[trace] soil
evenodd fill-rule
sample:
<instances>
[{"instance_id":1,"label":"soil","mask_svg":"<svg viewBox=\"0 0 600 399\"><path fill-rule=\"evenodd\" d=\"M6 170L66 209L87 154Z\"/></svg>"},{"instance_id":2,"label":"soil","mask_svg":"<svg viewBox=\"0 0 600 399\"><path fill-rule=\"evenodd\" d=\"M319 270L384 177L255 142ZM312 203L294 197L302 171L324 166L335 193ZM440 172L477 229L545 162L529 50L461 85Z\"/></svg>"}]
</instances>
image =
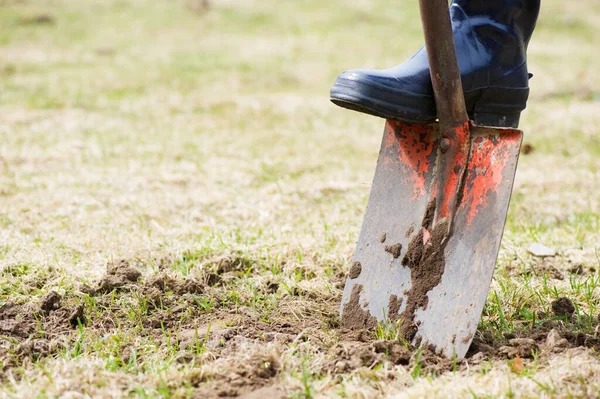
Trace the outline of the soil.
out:
<instances>
[{"instance_id":1,"label":"soil","mask_svg":"<svg viewBox=\"0 0 600 399\"><path fill-rule=\"evenodd\" d=\"M58 293L54 291L50 291L41 298L40 303L40 310L45 313L48 314L55 310L60 309L60 303L61 297Z\"/></svg>"},{"instance_id":2,"label":"soil","mask_svg":"<svg viewBox=\"0 0 600 399\"><path fill-rule=\"evenodd\" d=\"M412 352L409 348L404 346L397 341L385 340L379 340L370 342L348 341L342 341L334 345L327 353L329 358L332 359L325 367L328 371L335 372L346 372L363 367L371 368L378 364L382 364L387 361L397 365L409 365L411 360Z\"/></svg>"},{"instance_id":3,"label":"soil","mask_svg":"<svg viewBox=\"0 0 600 399\"><path fill-rule=\"evenodd\" d=\"M397 244L385 246L385 251L391 254L392 254L393 258L395 259L399 258L401 254L402 246L400 243L397 243Z\"/></svg>"},{"instance_id":4,"label":"soil","mask_svg":"<svg viewBox=\"0 0 600 399\"><path fill-rule=\"evenodd\" d=\"M73 316L83 319L80 324L85 325L85 317L83 317L84 305L79 303L74 310L70 304L61 306L61 297L56 293L50 292L43 297L38 305L33 302L21 304L9 302L0 307L0 343L8 345L6 352L0 350L0 371L21 365L28 359L35 360L54 355L62 351L68 346L68 342L75 340L76 332L71 320ZM0 372L0 381L3 374Z\"/></svg>"},{"instance_id":5,"label":"soil","mask_svg":"<svg viewBox=\"0 0 600 399\"><path fill-rule=\"evenodd\" d=\"M406 309L400 314L398 313L403 301L393 294L389 299L388 316L391 321L403 320L402 331L404 339L411 343L419 327L414 323L415 313L418 309L426 309L428 302L428 293L441 282L445 267L445 257L444 252L448 239L448 222L443 220L436 226L432 228L435 211L435 200L432 200L428 205L421 224L421 228L410 242L406 253L401 262L403 266L408 267L411 271L411 287L406 293ZM354 285L349 301L344 305L342 317L342 325L351 329L370 328L378 323L375 318L359 303L362 285ZM400 257L402 246L398 244L385 246L385 251L391 254L395 259ZM357 263L353 263L350 272L350 277L357 276ZM383 239L385 234L381 234Z\"/></svg>"},{"instance_id":6,"label":"soil","mask_svg":"<svg viewBox=\"0 0 600 399\"><path fill-rule=\"evenodd\" d=\"M430 201L426 209L421 225L424 228L430 229L433 224L434 216L435 216L436 206L435 199L431 201Z\"/></svg>"},{"instance_id":7,"label":"soil","mask_svg":"<svg viewBox=\"0 0 600 399\"><path fill-rule=\"evenodd\" d=\"M433 220L435 212L435 201L431 201L427 208L420 231L411 241L401 264L411 269L411 287L406 294L407 306L399 318L403 320L403 333L406 340L411 343L419 327L414 323L416 309L426 309L428 302L428 293L441 282L445 267L445 257L444 252L448 237L448 222L443 220L432 229Z\"/></svg>"},{"instance_id":8,"label":"soil","mask_svg":"<svg viewBox=\"0 0 600 399\"><path fill-rule=\"evenodd\" d=\"M131 266L127 260L121 260L114 263L109 263L107 266L107 273L98 283L97 288L89 290L91 294L107 293L117 289L125 288L132 283L135 283L142 275L139 270Z\"/></svg>"},{"instance_id":9,"label":"soil","mask_svg":"<svg viewBox=\"0 0 600 399\"><path fill-rule=\"evenodd\" d=\"M422 375L437 375L493 360L536 357L539 362L558 352L563 352L575 347L585 347L600 350L600 339L592 332L581 332L575 319L553 320L539 318L541 324L530 330L517 331L498 338L485 330L477 332L465 361L454 362L436 355L435 348L425 347L419 350L401 340L382 340L376 338L376 320L358 303L363 286L355 285L340 321L338 309L343 283L343 274L337 276L341 283L334 285L335 295L314 297L301 291L281 298L267 320L241 306L234 312L226 304L226 299L202 277L195 279L176 277L164 272L142 278L140 271L125 261L107 266L107 274L98 280L93 293L97 309L87 314L82 293L60 295L51 291L38 301L27 303L8 303L0 306L0 342L6 350L0 350L0 371L15 370L27 362L57 355L76 343L79 326L97 333L133 327L125 311L118 304L118 297L133 295L147 299L148 313L143 316L144 334L149 334L158 342L162 342L166 330L176 340L179 350L176 362L183 364L208 364L216 359L226 366L222 370L198 368L184 381L176 382L193 387L196 398L283 397L290 394L281 388L279 376L283 367L278 356L292 346L308 345L325 360L310 372L327 374L337 379L341 373L352 373L361 369L391 370L391 366L405 367L410 370L419 365ZM420 241L410 243L415 248L408 253L410 263L426 259L440 260L430 246L440 242L442 234L431 231L430 243L422 244L423 232L432 225L425 223L419 233ZM190 293L207 292L215 298L215 310L209 313L200 308ZM435 281L431 281L415 290L413 297L422 299L406 304L414 309L427 305L426 294ZM118 276L127 281L126 286L117 287L109 293L99 289L108 276ZM391 296L388 305L390 318L397 315L402 305L402 298ZM567 297L557 300L563 314L571 311ZM120 357L126 363L133 352L125 346ZM196 349L199 336L208 353L199 353ZM434 270L423 268L411 272L439 274L439 268ZM382 382L396 378L394 371L380 376ZM248 347L266 348L249 356ZM266 291L273 282L267 281L263 287Z\"/></svg>"},{"instance_id":10,"label":"soil","mask_svg":"<svg viewBox=\"0 0 600 399\"><path fill-rule=\"evenodd\" d=\"M526 143L523 145L522 152L524 155L528 155L532 153L535 149L534 146L529 143Z\"/></svg>"},{"instance_id":11,"label":"soil","mask_svg":"<svg viewBox=\"0 0 600 399\"><path fill-rule=\"evenodd\" d=\"M258 397L260 392L265 395L277 394L281 397L281 390L275 387L275 378L279 373L281 369L281 365L276 357L272 354L268 355L256 355L248 359L236 362L227 372L222 374L206 375L199 377L194 383L199 389L194 392L194 398L246 398ZM275 398L278 396L266 396Z\"/></svg>"},{"instance_id":12,"label":"soil","mask_svg":"<svg viewBox=\"0 0 600 399\"><path fill-rule=\"evenodd\" d=\"M401 307L403 302L403 298L399 298L395 295L391 295L389 299L388 312L388 316L391 321L395 321L398 319L399 315L399 311Z\"/></svg>"},{"instance_id":13,"label":"soil","mask_svg":"<svg viewBox=\"0 0 600 399\"><path fill-rule=\"evenodd\" d=\"M84 314L84 310L85 308L83 304L79 304L70 314L68 319L69 323L72 327L76 327L80 325L85 325L87 320Z\"/></svg>"},{"instance_id":14,"label":"soil","mask_svg":"<svg viewBox=\"0 0 600 399\"><path fill-rule=\"evenodd\" d=\"M22 24L27 25L51 25L55 23L55 19L52 15L46 14L38 14L40 15L36 15L24 18L21 21Z\"/></svg>"},{"instance_id":15,"label":"soil","mask_svg":"<svg viewBox=\"0 0 600 399\"><path fill-rule=\"evenodd\" d=\"M351 279L355 279L359 277L362 271L362 266L360 262L353 262L350 269L349 274L349 278Z\"/></svg>"},{"instance_id":16,"label":"soil","mask_svg":"<svg viewBox=\"0 0 600 399\"><path fill-rule=\"evenodd\" d=\"M561 297L551 303L551 308L555 315L561 317L565 316L569 317L576 311L575 307L573 303L570 299L565 297Z\"/></svg>"},{"instance_id":17,"label":"soil","mask_svg":"<svg viewBox=\"0 0 600 399\"><path fill-rule=\"evenodd\" d=\"M356 283L353 287L349 301L344 305L341 320L342 325L346 328L356 330L373 328L377 326L377 319L373 316L372 316L368 310L363 309L359 301L363 286Z\"/></svg>"}]
</instances>

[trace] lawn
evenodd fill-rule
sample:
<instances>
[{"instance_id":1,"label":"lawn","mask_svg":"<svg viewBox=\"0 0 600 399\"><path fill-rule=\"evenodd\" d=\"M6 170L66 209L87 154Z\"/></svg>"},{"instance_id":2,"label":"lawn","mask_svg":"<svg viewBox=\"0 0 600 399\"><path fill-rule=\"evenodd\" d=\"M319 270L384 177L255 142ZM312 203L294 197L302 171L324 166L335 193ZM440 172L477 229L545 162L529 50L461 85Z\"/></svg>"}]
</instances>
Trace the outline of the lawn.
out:
<instances>
[{"instance_id":1,"label":"lawn","mask_svg":"<svg viewBox=\"0 0 600 399\"><path fill-rule=\"evenodd\" d=\"M340 71L357 67L389 68L411 55L423 42L417 1L368 0L350 1L283 0L0 0L0 398L92 397L224 397L275 398L564 397L600 397L600 76L600 3L596 0L565 1L543 0L541 17L529 49L532 94L520 126L526 135L500 256L475 342L467 358L446 361L405 344L392 325L382 324L374 331L348 331L341 327L338 312L343 288L364 213L385 121L338 108L329 102L328 90ZM536 258L526 250L534 242L556 249L555 257Z\"/></svg>"}]
</instances>

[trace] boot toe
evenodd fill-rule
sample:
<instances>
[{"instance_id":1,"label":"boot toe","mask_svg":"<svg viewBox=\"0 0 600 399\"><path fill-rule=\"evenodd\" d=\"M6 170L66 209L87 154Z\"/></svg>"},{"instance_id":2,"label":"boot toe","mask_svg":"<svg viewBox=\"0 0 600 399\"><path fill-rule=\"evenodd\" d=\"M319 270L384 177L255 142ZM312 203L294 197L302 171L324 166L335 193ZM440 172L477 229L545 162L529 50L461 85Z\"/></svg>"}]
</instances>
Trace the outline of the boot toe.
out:
<instances>
[{"instance_id":1,"label":"boot toe","mask_svg":"<svg viewBox=\"0 0 600 399\"><path fill-rule=\"evenodd\" d=\"M413 84L383 71L363 69L347 70L339 75L330 92L331 101L342 107L379 116L386 119L401 120L407 122L432 122L436 118L434 97L420 92L412 88Z\"/></svg>"}]
</instances>

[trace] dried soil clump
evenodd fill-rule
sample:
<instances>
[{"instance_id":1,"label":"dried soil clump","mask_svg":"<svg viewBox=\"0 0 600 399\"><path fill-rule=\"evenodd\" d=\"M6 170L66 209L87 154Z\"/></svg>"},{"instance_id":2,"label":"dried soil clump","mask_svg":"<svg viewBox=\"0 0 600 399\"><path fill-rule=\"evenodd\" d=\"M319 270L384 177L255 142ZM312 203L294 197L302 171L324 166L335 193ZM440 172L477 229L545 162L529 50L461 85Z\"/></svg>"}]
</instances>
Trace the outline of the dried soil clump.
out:
<instances>
[{"instance_id":1,"label":"dried soil clump","mask_svg":"<svg viewBox=\"0 0 600 399\"><path fill-rule=\"evenodd\" d=\"M80 325L85 325L87 321L84 315L84 305L80 304L73 310L69 316L68 320L69 324L73 327L76 327Z\"/></svg>"},{"instance_id":2,"label":"dried soil clump","mask_svg":"<svg viewBox=\"0 0 600 399\"><path fill-rule=\"evenodd\" d=\"M393 258L395 259L399 258L401 254L402 246L400 243L397 243L397 244L385 246L385 251L391 254L392 254Z\"/></svg>"},{"instance_id":3,"label":"dried soil clump","mask_svg":"<svg viewBox=\"0 0 600 399\"><path fill-rule=\"evenodd\" d=\"M529 143L526 143L523 145L522 152L524 155L528 155L532 153L535 149L534 146Z\"/></svg>"},{"instance_id":4,"label":"dried soil clump","mask_svg":"<svg viewBox=\"0 0 600 399\"><path fill-rule=\"evenodd\" d=\"M55 291L50 291L41 298L40 303L40 311L43 313L48 314L51 312L60 308L60 304L61 296Z\"/></svg>"},{"instance_id":5,"label":"dried soil clump","mask_svg":"<svg viewBox=\"0 0 600 399\"><path fill-rule=\"evenodd\" d=\"M213 262L213 266L214 272L218 275L234 272L238 272L246 270L253 266L251 260L248 259L236 254L231 254L233 255L222 256L218 258Z\"/></svg>"},{"instance_id":6,"label":"dried soil clump","mask_svg":"<svg viewBox=\"0 0 600 399\"><path fill-rule=\"evenodd\" d=\"M531 338L515 338L509 340L509 344L505 346L500 347L498 352L509 358L519 357L524 358L533 358L538 351L539 353L539 348L535 340Z\"/></svg>"},{"instance_id":7,"label":"dried soil clump","mask_svg":"<svg viewBox=\"0 0 600 399\"><path fill-rule=\"evenodd\" d=\"M338 343L331 348L328 353L332 360L326 365L325 369L330 371L341 372L348 372L363 367L369 368L387 362L397 365L408 365L411 359L412 353L409 349L397 341L389 340L378 340L371 342L343 341Z\"/></svg>"},{"instance_id":8,"label":"dried soil clump","mask_svg":"<svg viewBox=\"0 0 600 399\"><path fill-rule=\"evenodd\" d=\"M199 390L195 392L195 397L210 398L231 398L244 397L249 394L269 386L273 384L273 380L279 373L282 367L277 358L272 354L256 354L249 359L245 359L238 362L226 373L207 376L202 376L199 381L191 383L194 385L202 385ZM207 384L201 384L210 378L213 379Z\"/></svg>"},{"instance_id":9,"label":"dried soil clump","mask_svg":"<svg viewBox=\"0 0 600 399\"><path fill-rule=\"evenodd\" d=\"M533 330L519 331L505 334L503 339L495 339L489 334L478 334L473 340L466 357L471 363L475 364L487 359L503 359L519 357L524 358L532 358L536 356L550 356L554 353L560 353L576 347L590 348L596 351L600 350L600 339L595 333L579 331L580 325L575 323L567 323L556 320L547 320Z\"/></svg>"},{"instance_id":10,"label":"dried soil clump","mask_svg":"<svg viewBox=\"0 0 600 399\"><path fill-rule=\"evenodd\" d=\"M58 305L62 298L56 292L52 291L43 296L39 304L31 303L20 304L8 303L0 307L0 335L4 339L0 339L0 369L5 371L15 367L22 366L27 359L38 360L57 353L68 346L69 342L73 340L75 331L70 321L70 315L74 313L72 308ZM79 317L84 319L83 313L84 308L82 303L77 308Z\"/></svg>"},{"instance_id":11,"label":"dried soil clump","mask_svg":"<svg viewBox=\"0 0 600 399\"><path fill-rule=\"evenodd\" d=\"M127 260L121 260L114 263L109 263L107 266L107 274L100 280L96 289L92 289L90 293L94 294L101 293L108 293L116 289L120 289L137 282L142 274L139 270L131 266Z\"/></svg>"},{"instance_id":12,"label":"dried soil clump","mask_svg":"<svg viewBox=\"0 0 600 399\"><path fill-rule=\"evenodd\" d=\"M35 320L33 316L33 312L26 306L8 302L0 308L0 334L20 338L26 338L35 331Z\"/></svg>"},{"instance_id":13,"label":"dried soil clump","mask_svg":"<svg viewBox=\"0 0 600 399\"><path fill-rule=\"evenodd\" d=\"M110 263L107 267L107 272L109 275L113 275L122 277L128 281L132 282L136 282L140 278L142 274L139 270L131 266L127 260L121 260L115 263Z\"/></svg>"},{"instance_id":14,"label":"dried soil clump","mask_svg":"<svg viewBox=\"0 0 600 399\"><path fill-rule=\"evenodd\" d=\"M205 289L204 284L197 280L193 279L177 279L165 274L161 274L152 277L147 280L144 286L145 290L151 293L153 290L162 293L170 291L179 294L177 295L192 294L199 294L203 293Z\"/></svg>"},{"instance_id":15,"label":"dried soil clump","mask_svg":"<svg viewBox=\"0 0 600 399\"><path fill-rule=\"evenodd\" d=\"M419 366L424 374L430 374L439 375L451 370L456 366L451 359L448 359L442 356L438 355L433 347L423 347L420 351L414 350L411 355L409 367L414 370L416 366ZM462 364L456 368L461 371L465 366Z\"/></svg>"},{"instance_id":16,"label":"dried soil clump","mask_svg":"<svg viewBox=\"0 0 600 399\"><path fill-rule=\"evenodd\" d=\"M362 271L362 266L360 262L353 262L350 269L349 276L350 279L355 279L359 277Z\"/></svg>"},{"instance_id":17,"label":"dried soil clump","mask_svg":"<svg viewBox=\"0 0 600 399\"><path fill-rule=\"evenodd\" d=\"M575 307L573 303L570 299L565 297L561 297L551 303L552 310L556 316L563 317L569 317L576 311Z\"/></svg>"}]
</instances>

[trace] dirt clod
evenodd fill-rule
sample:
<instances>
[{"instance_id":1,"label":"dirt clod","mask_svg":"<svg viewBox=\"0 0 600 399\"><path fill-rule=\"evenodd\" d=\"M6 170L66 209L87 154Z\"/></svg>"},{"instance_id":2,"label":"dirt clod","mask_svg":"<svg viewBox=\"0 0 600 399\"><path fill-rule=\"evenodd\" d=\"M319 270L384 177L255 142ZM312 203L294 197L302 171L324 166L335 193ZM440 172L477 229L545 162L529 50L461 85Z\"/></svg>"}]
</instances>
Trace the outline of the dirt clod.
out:
<instances>
[{"instance_id":1,"label":"dirt clod","mask_svg":"<svg viewBox=\"0 0 600 399\"><path fill-rule=\"evenodd\" d=\"M561 350L569 345L568 341L564 338L561 335L556 329L552 329L548 334L545 342L548 349L553 350L557 350L555 349Z\"/></svg>"},{"instance_id":2,"label":"dirt clod","mask_svg":"<svg viewBox=\"0 0 600 399\"><path fill-rule=\"evenodd\" d=\"M496 349L491 345L483 339L479 337L475 337L472 341L466 357L469 358L477 354L489 355L493 355L496 353Z\"/></svg>"},{"instance_id":3,"label":"dirt clod","mask_svg":"<svg viewBox=\"0 0 600 399\"><path fill-rule=\"evenodd\" d=\"M73 311L69 316L68 320L70 325L74 328L79 326L80 325L85 325L86 323L86 319L84 315L84 305L80 303Z\"/></svg>"},{"instance_id":4,"label":"dirt clod","mask_svg":"<svg viewBox=\"0 0 600 399\"><path fill-rule=\"evenodd\" d=\"M190 294L200 294L204 292L206 286L202 282L192 278L184 279L177 279L163 273L156 276L151 277L147 279L144 285L144 291L151 296L154 301L159 303L161 294L165 292L173 292L179 295Z\"/></svg>"},{"instance_id":5,"label":"dirt clod","mask_svg":"<svg viewBox=\"0 0 600 399\"><path fill-rule=\"evenodd\" d=\"M108 293L112 291L123 287L128 284L128 280L122 276L116 275L109 275L104 276L100 281L97 289L93 292L98 293Z\"/></svg>"},{"instance_id":6,"label":"dirt clod","mask_svg":"<svg viewBox=\"0 0 600 399\"><path fill-rule=\"evenodd\" d=\"M213 261L213 266L214 270L217 275L222 275L228 273L234 272L243 271L252 267L252 263L247 259L236 254L221 256Z\"/></svg>"},{"instance_id":7,"label":"dirt clod","mask_svg":"<svg viewBox=\"0 0 600 399\"><path fill-rule=\"evenodd\" d=\"M551 303L552 310L556 316L562 317L566 316L570 316L576 311L575 307L573 303L570 299L565 297L561 297Z\"/></svg>"},{"instance_id":8,"label":"dirt clod","mask_svg":"<svg viewBox=\"0 0 600 399\"><path fill-rule=\"evenodd\" d=\"M43 313L48 314L55 310L60 309L60 304L61 296L55 291L50 291L41 298L40 303L40 311Z\"/></svg>"},{"instance_id":9,"label":"dirt clod","mask_svg":"<svg viewBox=\"0 0 600 399\"><path fill-rule=\"evenodd\" d=\"M499 352L509 358L519 357L524 358L531 358L540 350L536 342L536 341L530 338L516 338L509 340L509 345L503 346L499 348Z\"/></svg>"},{"instance_id":10,"label":"dirt clod","mask_svg":"<svg viewBox=\"0 0 600 399\"><path fill-rule=\"evenodd\" d=\"M401 253L402 245L399 243L397 243L397 244L385 246L385 251L391 254L392 254L393 258L396 259L399 257L400 257Z\"/></svg>"},{"instance_id":11,"label":"dirt clod","mask_svg":"<svg viewBox=\"0 0 600 399\"><path fill-rule=\"evenodd\" d=\"M107 267L107 273L110 275L120 276L127 281L131 282L135 282L141 277L142 273L137 269L131 266L127 260L121 260L117 262L109 264Z\"/></svg>"},{"instance_id":12,"label":"dirt clod","mask_svg":"<svg viewBox=\"0 0 600 399\"><path fill-rule=\"evenodd\" d=\"M349 276L351 279L355 279L359 277L362 271L362 266L360 262L353 262L350 269Z\"/></svg>"},{"instance_id":13,"label":"dirt clod","mask_svg":"<svg viewBox=\"0 0 600 399\"><path fill-rule=\"evenodd\" d=\"M380 236L380 241L381 243L385 243L386 239L387 239L387 235L386 233L382 233Z\"/></svg>"},{"instance_id":14,"label":"dirt clod","mask_svg":"<svg viewBox=\"0 0 600 399\"><path fill-rule=\"evenodd\" d=\"M421 351L413 350L411 356L409 366L414 369L418 364L424 373L430 373L441 374L452 369L453 365L452 360L439 355L435 352L435 348L426 345Z\"/></svg>"},{"instance_id":15,"label":"dirt clod","mask_svg":"<svg viewBox=\"0 0 600 399\"><path fill-rule=\"evenodd\" d=\"M523 146L522 151L524 155L528 155L532 153L535 149L533 145L529 143L525 143Z\"/></svg>"},{"instance_id":16,"label":"dirt clod","mask_svg":"<svg viewBox=\"0 0 600 399\"><path fill-rule=\"evenodd\" d=\"M123 288L138 281L142 274L139 270L131 266L127 260L121 260L107 265L107 274L101 278L96 289L92 289L90 293L93 294L99 294L112 292L114 290ZM85 288L87 287L82 287L82 293Z\"/></svg>"},{"instance_id":17,"label":"dirt clod","mask_svg":"<svg viewBox=\"0 0 600 399\"><path fill-rule=\"evenodd\" d=\"M52 15L46 14L38 14L40 15L35 15L23 18L21 23L28 25L50 25L55 23L55 19Z\"/></svg>"},{"instance_id":18,"label":"dirt clod","mask_svg":"<svg viewBox=\"0 0 600 399\"><path fill-rule=\"evenodd\" d=\"M372 346L375 352L375 353L386 354L390 362L397 365L407 365L409 364L412 352L406 347L402 345L397 341L385 340L380 340L372 343Z\"/></svg>"},{"instance_id":19,"label":"dirt clod","mask_svg":"<svg viewBox=\"0 0 600 399\"><path fill-rule=\"evenodd\" d=\"M410 361L412 353L408 348L393 340L379 340L370 342L342 341L334 345L329 351L329 355L333 359L327 367L333 371L338 372L345 372L358 369L362 367L370 367L387 362L397 365L408 365Z\"/></svg>"}]
</instances>

